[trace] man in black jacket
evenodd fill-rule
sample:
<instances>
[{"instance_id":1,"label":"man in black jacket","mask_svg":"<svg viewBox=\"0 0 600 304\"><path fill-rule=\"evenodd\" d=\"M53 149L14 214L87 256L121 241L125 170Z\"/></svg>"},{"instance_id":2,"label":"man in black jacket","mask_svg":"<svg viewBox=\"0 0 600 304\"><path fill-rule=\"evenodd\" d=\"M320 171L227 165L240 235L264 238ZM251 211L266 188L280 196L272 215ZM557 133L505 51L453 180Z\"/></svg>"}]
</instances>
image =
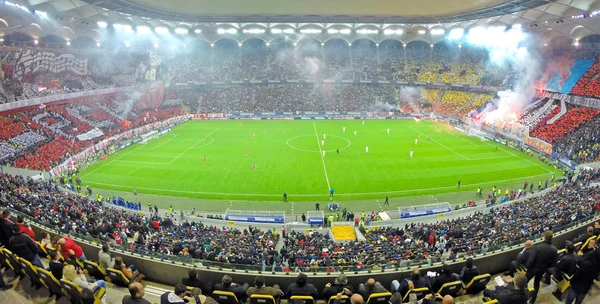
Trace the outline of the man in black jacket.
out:
<instances>
[{"instance_id":1,"label":"man in black jacket","mask_svg":"<svg viewBox=\"0 0 600 304\"><path fill-rule=\"evenodd\" d=\"M594 285L594 281L600 274L600 249L596 249L584 258L580 266L575 273L570 281L571 287L567 293L566 304L571 304L574 300L576 304L581 304L589 291L592 285Z\"/></svg>"},{"instance_id":2,"label":"man in black jacket","mask_svg":"<svg viewBox=\"0 0 600 304\"><path fill-rule=\"evenodd\" d=\"M417 289L427 287L429 290L429 284L426 278L423 277L419 269L414 269L411 274L410 278L405 279L400 282L393 280L391 284L391 292L393 293L397 291L403 298L410 289L409 281L411 282L413 287Z\"/></svg>"},{"instance_id":3,"label":"man in black jacket","mask_svg":"<svg viewBox=\"0 0 600 304\"><path fill-rule=\"evenodd\" d=\"M451 272L450 266L443 264L441 273L436 277L434 279L432 283L431 284L432 289L431 287L433 293L437 293L444 284L452 282L458 281L459 279L458 275Z\"/></svg>"},{"instance_id":4,"label":"man in black jacket","mask_svg":"<svg viewBox=\"0 0 600 304\"><path fill-rule=\"evenodd\" d=\"M474 277L478 276L479 275L479 271L478 271L476 266L473 265L473 260L472 258L468 258L465 265L461 271L461 273L459 277L462 282L466 285L470 283Z\"/></svg>"},{"instance_id":5,"label":"man in black jacket","mask_svg":"<svg viewBox=\"0 0 600 304\"><path fill-rule=\"evenodd\" d=\"M62 278L63 269L65 265L60 260L60 256L59 252L55 251L50 252L50 260L48 269L57 280L61 280Z\"/></svg>"},{"instance_id":6,"label":"man in black jacket","mask_svg":"<svg viewBox=\"0 0 600 304\"><path fill-rule=\"evenodd\" d=\"M575 248L574 244L567 240L565 248L567 252L563 257L559 259L555 267L549 268L544 277L543 283L550 284L550 275L554 276L557 280L561 280L563 272L569 276L571 276L576 272L579 258L575 252Z\"/></svg>"},{"instance_id":7,"label":"man in black jacket","mask_svg":"<svg viewBox=\"0 0 600 304\"><path fill-rule=\"evenodd\" d=\"M17 225L13 225L13 235L9 241L9 248L11 249L12 253L26 260L39 267L44 267L38 254L38 249L36 244L29 236L24 234L20 232L20 227Z\"/></svg>"},{"instance_id":8,"label":"man in black jacket","mask_svg":"<svg viewBox=\"0 0 600 304\"><path fill-rule=\"evenodd\" d=\"M354 290L351 284L348 284L348 282L347 278L345 274L340 274L335 280L334 284L328 283L325 285L325 289L323 291L323 295L326 301L328 301L332 296L336 296L338 293L342 293L344 290L344 288L346 288L354 294Z\"/></svg>"},{"instance_id":9,"label":"man in black jacket","mask_svg":"<svg viewBox=\"0 0 600 304\"><path fill-rule=\"evenodd\" d=\"M316 299L319 295L317 290L312 283L307 283L307 277L305 273L300 273L296 279L296 283L292 283L288 288L285 293L285 298L289 298L292 296L311 296Z\"/></svg>"},{"instance_id":10,"label":"man in black jacket","mask_svg":"<svg viewBox=\"0 0 600 304\"><path fill-rule=\"evenodd\" d=\"M213 287L213 283L209 281L207 282L202 281L197 278L197 272L194 270L190 270L188 274L188 278L182 278L181 283L187 286L200 288L204 294L208 296L208 295L212 294Z\"/></svg>"},{"instance_id":11,"label":"man in black jacket","mask_svg":"<svg viewBox=\"0 0 600 304\"><path fill-rule=\"evenodd\" d=\"M530 249L533 247L533 243L531 240L527 240L525 243L524 249L519 253L516 259L517 260L511 261L510 265L509 270L504 273L505 276L514 276L515 273L517 269L525 265L527 262L529 258Z\"/></svg>"},{"instance_id":12,"label":"man in black jacket","mask_svg":"<svg viewBox=\"0 0 600 304\"><path fill-rule=\"evenodd\" d=\"M242 302L247 298L246 292L249 286L248 282L243 284L244 285L239 285L233 282L232 278L228 275L224 275L222 279L222 283L220 284L216 284L214 288L214 290L228 291L234 293L239 301Z\"/></svg>"},{"instance_id":13,"label":"man in black jacket","mask_svg":"<svg viewBox=\"0 0 600 304\"><path fill-rule=\"evenodd\" d=\"M8 209L4 209L0 218L0 242L4 245L9 249L9 241L10 239L13 235L13 227L14 225L10 219L10 212Z\"/></svg>"},{"instance_id":14,"label":"man in black jacket","mask_svg":"<svg viewBox=\"0 0 600 304\"><path fill-rule=\"evenodd\" d=\"M520 274L514 277L514 281L503 286L499 286L494 290L488 289L484 290L484 296L489 297L492 299L496 299L499 303L516 304L526 304L529 296L527 285L527 278L523 275Z\"/></svg>"},{"instance_id":15,"label":"man in black jacket","mask_svg":"<svg viewBox=\"0 0 600 304\"><path fill-rule=\"evenodd\" d=\"M534 290L532 294L531 303L535 303L540 286L541 280L547 269L556 265L558 255L556 247L551 242L553 235L552 231L546 231L543 235L544 241L532 248L529 259L526 264L527 270L526 276L528 281L534 278Z\"/></svg>"}]
</instances>

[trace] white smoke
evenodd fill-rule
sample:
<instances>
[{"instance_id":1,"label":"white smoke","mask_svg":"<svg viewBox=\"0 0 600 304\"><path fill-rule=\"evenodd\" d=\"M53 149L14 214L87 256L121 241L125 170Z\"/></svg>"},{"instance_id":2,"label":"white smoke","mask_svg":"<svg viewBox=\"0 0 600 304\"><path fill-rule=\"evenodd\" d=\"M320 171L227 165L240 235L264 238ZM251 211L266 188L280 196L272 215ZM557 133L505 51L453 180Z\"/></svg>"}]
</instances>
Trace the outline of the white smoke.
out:
<instances>
[{"instance_id":1,"label":"white smoke","mask_svg":"<svg viewBox=\"0 0 600 304\"><path fill-rule=\"evenodd\" d=\"M532 42L533 38L525 33L519 28L513 28L507 31L502 27L493 28L471 30L466 38L467 43L484 48L488 51L489 61L492 66L491 68L498 71L507 70L513 70L515 82L512 89L497 92L498 98L481 110L480 115L486 123L493 123L500 120L509 121L516 121L520 115L523 109L533 98L535 94L535 83L541 73L540 63Z\"/></svg>"}]
</instances>

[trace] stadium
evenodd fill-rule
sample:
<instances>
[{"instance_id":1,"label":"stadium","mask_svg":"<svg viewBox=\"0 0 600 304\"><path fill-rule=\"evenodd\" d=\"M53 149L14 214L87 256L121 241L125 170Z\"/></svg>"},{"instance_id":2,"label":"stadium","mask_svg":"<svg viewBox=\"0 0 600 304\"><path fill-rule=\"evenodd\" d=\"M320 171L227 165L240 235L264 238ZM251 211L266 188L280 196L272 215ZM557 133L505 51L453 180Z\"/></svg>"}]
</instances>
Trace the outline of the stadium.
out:
<instances>
[{"instance_id":1,"label":"stadium","mask_svg":"<svg viewBox=\"0 0 600 304\"><path fill-rule=\"evenodd\" d=\"M597 303L600 299L600 166L600 0L271 1L43 0L13 0L0 3L0 285L0 303L180 303L259 304L540 303Z\"/></svg>"}]
</instances>

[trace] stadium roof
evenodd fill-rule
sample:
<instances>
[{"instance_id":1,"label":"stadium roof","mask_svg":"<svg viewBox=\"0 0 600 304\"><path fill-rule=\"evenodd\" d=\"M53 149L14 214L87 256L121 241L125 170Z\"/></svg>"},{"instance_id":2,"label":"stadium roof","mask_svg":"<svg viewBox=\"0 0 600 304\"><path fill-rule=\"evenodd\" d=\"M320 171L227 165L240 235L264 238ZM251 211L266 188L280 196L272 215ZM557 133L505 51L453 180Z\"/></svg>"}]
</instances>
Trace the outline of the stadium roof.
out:
<instances>
[{"instance_id":1,"label":"stadium roof","mask_svg":"<svg viewBox=\"0 0 600 304\"><path fill-rule=\"evenodd\" d=\"M185 0L8 0L0 4L0 36L16 32L21 32L36 38L48 35L55 35L69 40L83 35L99 40L101 35L96 22L128 24L133 28L142 25L151 28L164 27L173 32L176 28L197 29L206 40L213 41L222 37L215 34L219 27L235 27L241 35L241 29L251 27L264 28L266 32L275 27L290 27L297 33L301 28L312 27L322 29L321 33L326 35L331 27L351 29L353 36L359 28L371 28L375 30L371 35L381 36L386 28L401 28L397 37L387 37L404 41L421 40L432 42L440 38L429 35L433 28L442 28L447 32L456 27L467 29L479 26L506 26L521 25L525 30L542 35L548 41L556 37L566 37L578 39L600 32L600 15L594 18L600 8L600 0L372 0L368 1L356 0L201 0L189 1ZM371 37L375 41L381 41L382 37ZM238 37L239 42L248 38ZM325 36L316 39L326 40ZM255 36L266 40L270 38Z\"/></svg>"}]
</instances>

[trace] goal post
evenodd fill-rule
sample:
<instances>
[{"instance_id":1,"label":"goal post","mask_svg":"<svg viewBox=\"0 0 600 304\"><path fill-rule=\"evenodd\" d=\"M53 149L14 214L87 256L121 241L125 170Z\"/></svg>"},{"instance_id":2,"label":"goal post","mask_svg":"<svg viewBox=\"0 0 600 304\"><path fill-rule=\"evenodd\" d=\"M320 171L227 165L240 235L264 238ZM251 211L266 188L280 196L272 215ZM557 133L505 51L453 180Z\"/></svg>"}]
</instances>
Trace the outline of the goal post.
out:
<instances>
[{"instance_id":1,"label":"goal post","mask_svg":"<svg viewBox=\"0 0 600 304\"><path fill-rule=\"evenodd\" d=\"M140 144L147 144L149 140L151 140L159 137L159 132L157 131L151 131L149 132L141 135L141 139Z\"/></svg>"}]
</instances>

